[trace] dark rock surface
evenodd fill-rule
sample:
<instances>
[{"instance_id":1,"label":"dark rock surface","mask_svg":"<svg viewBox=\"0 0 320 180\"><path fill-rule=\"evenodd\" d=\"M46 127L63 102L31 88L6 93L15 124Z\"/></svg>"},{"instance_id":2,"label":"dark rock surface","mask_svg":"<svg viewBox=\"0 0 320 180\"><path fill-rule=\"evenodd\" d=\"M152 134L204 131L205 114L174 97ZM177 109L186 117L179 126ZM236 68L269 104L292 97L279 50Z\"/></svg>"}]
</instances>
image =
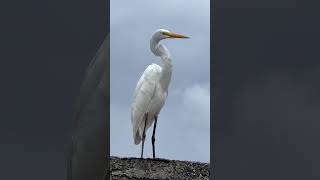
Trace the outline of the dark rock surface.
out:
<instances>
[{"instance_id":1,"label":"dark rock surface","mask_svg":"<svg viewBox=\"0 0 320 180\"><path fill-rule=\"evenodd\" d=\"M111 175L113 180L209 180L209 163L205 163L184 161L173 160L159 159L151 159L129 158L125 158L111 157L110 166Z\"/></svg>"}]
</instances>

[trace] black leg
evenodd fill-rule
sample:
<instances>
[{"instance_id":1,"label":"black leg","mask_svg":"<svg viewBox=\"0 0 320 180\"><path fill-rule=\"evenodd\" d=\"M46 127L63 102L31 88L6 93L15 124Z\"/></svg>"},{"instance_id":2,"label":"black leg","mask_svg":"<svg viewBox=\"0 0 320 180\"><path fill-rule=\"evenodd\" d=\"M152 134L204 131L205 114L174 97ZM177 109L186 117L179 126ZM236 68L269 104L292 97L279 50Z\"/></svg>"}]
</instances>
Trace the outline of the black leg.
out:
<instances>
[{"instance_id":1,"label":"black leg","mask_svg":"<svg viewBox=\"0 0 320 180\"><path fill-rule=\"evenodd\" d=\"M143 153L145 138L146 137L145 132L146 126L148 117L148 113L146 113L146 117L145 122L143 133L142 142L141 157L142 159L143 157Z\"/></svg>"},{"instance_id":2,"label":"black leg","mask_svg":"<svg viewBox=\"0 0 320 180\"><path fill-rule=\"evenodd\" d=\"M155 116L154 128L153 131L152 140L153 154L153 158L155 158L155 144L154 146L155 140L155 135L157 120L157 116Z\"/></svg>"}]
</instances>

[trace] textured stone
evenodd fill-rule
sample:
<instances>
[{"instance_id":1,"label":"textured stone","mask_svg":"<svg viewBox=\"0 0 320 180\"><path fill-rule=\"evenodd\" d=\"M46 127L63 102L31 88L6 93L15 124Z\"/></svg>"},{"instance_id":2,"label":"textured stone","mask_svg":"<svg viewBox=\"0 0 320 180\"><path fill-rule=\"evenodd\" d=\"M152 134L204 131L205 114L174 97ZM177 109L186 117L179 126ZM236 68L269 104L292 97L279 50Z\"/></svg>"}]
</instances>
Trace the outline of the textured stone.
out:
<instances>
[{"instance_id":1,"label":"textured stone","mask_svg":"<svg viewBox=\"0 0 320 180\"><path fill-rule=\"evenodd\" d=\"M148 159L132 158L125 158L111 157L110 166L111 175L113 180L209 180L209 163L205 163L184 161L173 160L159 159L154 159L146 158Z\"/></svg>"}]
</instances>

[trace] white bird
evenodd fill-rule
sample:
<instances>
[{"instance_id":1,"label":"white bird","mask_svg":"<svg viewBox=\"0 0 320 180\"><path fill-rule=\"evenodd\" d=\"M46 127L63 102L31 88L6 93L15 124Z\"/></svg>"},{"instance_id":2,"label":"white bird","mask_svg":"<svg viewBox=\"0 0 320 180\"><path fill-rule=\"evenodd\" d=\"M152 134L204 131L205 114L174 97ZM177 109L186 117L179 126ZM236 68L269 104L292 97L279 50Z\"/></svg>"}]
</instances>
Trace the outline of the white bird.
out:
<instances>
[{"instance_id":1,"label":"white bird","mask_svg":"<svg viewBox=\"0 0 320 180\"><path fill-rule=\"evenodd\" d=\"M146 132L154 121L154 126L152 138L153 158L155 158L155 146L154 148L156 126L157 122L158 115L166 100L168 93L168 87L170 83L171 79L172 71L172 66L170 54L167 48L163 45L159 43L161 40L169 38L189 38L189 37L182 35L177 34L164 29L157 29L153 34L150 41L150 48L153 54L160 57L162 61L162 65L152 64L148 66L140 78L135 89L133 100L131 108L131 118L133 126L133 134L134 142L137 146L142 140L141 158L143 158L143 153L145 137Z\"/></svg>"}]
</instances>

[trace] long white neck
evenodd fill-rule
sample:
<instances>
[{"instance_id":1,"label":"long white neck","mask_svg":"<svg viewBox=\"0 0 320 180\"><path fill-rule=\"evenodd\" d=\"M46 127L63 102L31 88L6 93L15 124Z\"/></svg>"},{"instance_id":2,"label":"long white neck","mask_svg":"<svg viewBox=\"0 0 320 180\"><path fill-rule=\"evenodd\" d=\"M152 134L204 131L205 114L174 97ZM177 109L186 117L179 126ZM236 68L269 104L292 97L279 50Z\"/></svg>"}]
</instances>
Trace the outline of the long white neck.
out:
<instances>
[{"instance_id":1,"label":"long white neck","mask_svg":"<svg viewBox=\"0 0 320 180\"><path fill-rule=\"evenodd\" d=\"M150 42L150 48L153 53L157 56L160 56L162 63L161 67L162 67L161 75L159 81L161 86L164 91L167 91L169 85L171 80L172 72L172 68L171 57L168 49L163 45L158 42L162 39L160 39L152 38Z\"/></svg>"}]
</instances>

